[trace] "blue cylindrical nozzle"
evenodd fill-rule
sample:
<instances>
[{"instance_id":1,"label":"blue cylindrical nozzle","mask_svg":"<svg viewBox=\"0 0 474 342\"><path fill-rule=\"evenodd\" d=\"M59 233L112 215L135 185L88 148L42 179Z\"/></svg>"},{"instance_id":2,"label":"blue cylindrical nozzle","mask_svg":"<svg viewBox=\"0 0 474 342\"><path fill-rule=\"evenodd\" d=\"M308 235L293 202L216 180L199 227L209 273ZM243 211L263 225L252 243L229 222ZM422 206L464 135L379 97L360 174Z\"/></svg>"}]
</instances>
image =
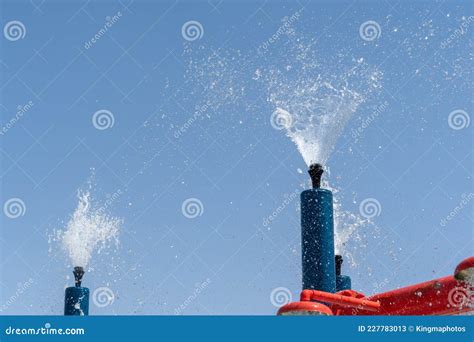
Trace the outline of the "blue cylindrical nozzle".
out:
<instances>
[{"instance_id":1,"label":"blue cylindrical nozzle","mask_svg":"<svg viewBox=\"0 0 474 342\"><path fill-rule=\"evenodd\" d=\"M64 315L72 315L87 316L89 313L89 289L85 287L68 287L65 291L65 298Z\"/></svg>"},{"instance_id":2,"label":"blue cylindrical nozzle","mask_svg":"<svg viewBox=\"0 0 474 342\"><path fill-rule=\"evenodd\" d=\"M336 278L336 292L338 292L344 290L350 290L351 288L351 279L349 276L343 275L337 275Z\"/></svg>"},{"instance_id":3,"label":"blue cylindrical nozzle","mask_svg":"<svg viewBox=\"0 0 474 342\"><path fill-rule=\"evenodd\" d=\"M313 185L313 189L303 191L301 194L301 216L302 238L302 255L303 289L314 289L334 293L336 290L336 280L334 246L333 200L332 193L330 190L320 188L321 180L323 169L320 164L311 164L309 171Z\"/></svg>"},{"instance_id":4,"label":"blue cylindrical nozzle","mask_svg":"<svg viewBox=\"0 0 474 342\"><path fill-rule=\"evenodd\" d=\"M75 286L66 288L65 293L65 298L64 315L88 315L89 311L89 289L85 287L81 287L82 278L84 274L84 269L81 267L75 267L73 272L75 279Z\"/></svg>"}]
</instances>

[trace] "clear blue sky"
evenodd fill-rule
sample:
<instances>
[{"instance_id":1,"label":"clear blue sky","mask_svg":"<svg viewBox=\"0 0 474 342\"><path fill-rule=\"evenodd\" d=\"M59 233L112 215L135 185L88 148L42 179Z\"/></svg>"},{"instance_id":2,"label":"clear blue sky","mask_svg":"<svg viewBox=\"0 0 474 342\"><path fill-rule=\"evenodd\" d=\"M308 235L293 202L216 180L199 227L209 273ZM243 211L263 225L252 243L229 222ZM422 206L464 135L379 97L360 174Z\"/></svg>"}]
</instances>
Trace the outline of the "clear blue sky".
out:
<instances>
[{"instance_id":1,"label":"clear blue sky","mask_svg":"<svg viewBox=\"0 0 474 342\"><path fill-rule=\"evenodd\" d=\"M355 258L356 266L345 264L344 273L351 275L354 289L370 294L450 274L459 261L473 254L473 123L472 79L473 7L468 1L302 1L82 1L1 1L1 28L13 21L22 22L20 37L4 33L1 37L1 204L18 197L25 205L24 215L12 219L2 212L0 238L0 304L6 314L62 314L64 286L72 286L70 261L62 251L48 243L48 234L64 225L77 205L76 190L85 184L95 167L94 196L99 204L117 193L121 193L106 210L124 220L118 250L94 256L83 283L92 290L105 286L112 290L116 300L103 308L91 304L91 314L174 314L179 307L182 314L274 314L277 309L269 298L274 288L287 288L296 300L301 289L299 199L287 200L307 186L306 166L292 141L269 123L274 107L267 100L269 87L255 78L255 70L295 68L295 75L303 74L288 49L297 39L314 43L308 48L319 57L322 69L335 73L344 71L360 58L383 73L381 92L359 107L340 137L327 165L332 173L326 178L334 188L343 210L359 215L359 204L369 197L379 201L381 210L373 220L376 226L366 226L348 242L343 254ZM187 198L198 198L204 209L201 216L191 219L182 215L181 206ZM100 110L111 111L114 125L101 131L93 126L93 114ZM199 22L202 35L185 39L181 28L189 21ZM358 29L368 21L375 21L379 36L364 40ZM300 15L291 22L291 34L278 34L280 26L299 10ZM447 119L451 115L466 120L458 126ZM354 133L371 116L370 124L356 137ZM263 221L278 209L279 213L269 226ZM20 295L18 289L31 278L32 283ZM21 116L17 114L18 106L29 107ZM372 115L378 106L386 103L382 112ZM102 35L107 19L113 22ZM85 47L97 33L100 38ZM188 122L184 133L175 133Z\"/></svg>"}]
</instances>

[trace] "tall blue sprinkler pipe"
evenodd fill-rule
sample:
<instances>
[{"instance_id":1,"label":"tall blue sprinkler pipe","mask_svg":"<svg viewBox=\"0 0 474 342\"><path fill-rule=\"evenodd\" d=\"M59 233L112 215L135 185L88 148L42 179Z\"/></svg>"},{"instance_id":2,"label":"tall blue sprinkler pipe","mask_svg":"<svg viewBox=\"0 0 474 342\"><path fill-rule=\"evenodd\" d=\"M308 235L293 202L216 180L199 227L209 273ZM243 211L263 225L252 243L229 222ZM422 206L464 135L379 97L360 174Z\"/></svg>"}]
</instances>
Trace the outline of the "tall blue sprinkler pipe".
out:
<instances>
[{"instance_id":1,"label":"tall blue sprinkler pipe","mask_svg":"<svg viewBox=\"0 0 474 342\"><path fill-rule=\"evenodd\" d=\"M75 286L66 288L65 293L65 298L64 315L69 316L87 316L89 313L89 289L81 286L82 280L84 273L83 267L75 266L73 272L75 279Z\"/></svg>"},{"instance_id":2,"label":"tall blue sprinkler pipe","mask_svg":"<svg viewBox=\"0 0 474 342\"><path fill-rule=\"evenodd\" d=\"M333 194L330 190L321 188L321 178L324 171L320 164L312 164L308 171L312 181L312 189L306 190L301 193L301 216L302 238L302 271L303 275L302 280L303 289L313 289L333 293L345 289L349 289L351 286L349 277L341 275L342 256L335 257L334 244Z\"/></svg>"}]
</instances>

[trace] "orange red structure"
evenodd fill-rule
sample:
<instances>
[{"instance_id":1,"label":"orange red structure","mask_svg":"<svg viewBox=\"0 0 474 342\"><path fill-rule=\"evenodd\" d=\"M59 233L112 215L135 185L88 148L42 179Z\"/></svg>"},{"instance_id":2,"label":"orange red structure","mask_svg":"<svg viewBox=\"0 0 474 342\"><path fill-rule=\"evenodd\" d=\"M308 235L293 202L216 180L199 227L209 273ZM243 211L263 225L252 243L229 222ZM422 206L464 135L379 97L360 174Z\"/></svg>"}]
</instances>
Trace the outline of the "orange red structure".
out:
<instances>
[{"instance_id":1,"label":"orange red structure","mask_svg":"<svg viewBox=\"0 0 474 342\"><path fill-rule=\"evenodd\" d=\"M474 256L464 260L457 266L453 275L401 288L367 297L363 294L352 290L345 290L334 293L306 289L301 292L300 301L287 304L279 308L278 315L452 315L467 314L474 311Z\"/></svg>"}]
</instances>

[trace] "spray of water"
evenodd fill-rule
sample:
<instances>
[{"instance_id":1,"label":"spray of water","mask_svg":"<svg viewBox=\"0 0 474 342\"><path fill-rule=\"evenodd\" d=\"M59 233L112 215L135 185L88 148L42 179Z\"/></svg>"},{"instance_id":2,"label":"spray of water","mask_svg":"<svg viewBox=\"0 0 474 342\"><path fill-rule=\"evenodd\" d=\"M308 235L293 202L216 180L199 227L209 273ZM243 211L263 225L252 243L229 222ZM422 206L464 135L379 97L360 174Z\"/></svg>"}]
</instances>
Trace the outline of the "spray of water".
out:
<instances>
[{"instance_id":1,"label":"spray of water","mask_svg":"<svg viewBox=\"0 0 474 342\"><path fill-rule=\"evenodd\" d=\"M344 209L342 202L344 195L338 187L330 184L325 178L322 184L324 188L328 189L334 194L333 198L334 220L334 233L335 253L345 256L345 260L353 267L357 266L357 260L360 255L367 246L369 240L378 238L380 234L380 229L370 218L366 218L355 212ZM327 173L330 174L330 169L327 167Z\"/></svg>"},{"instance_id":2,"label":"spray of water","mask_svg":"<svg viewBox=\"0 0 474 342\"><path fill-rule=\"evenodd\" d=\"M379 92L381 88L382 72L377 68L370 65L362 58L356 58L351 51L345 50L339 46L337 51L329 51L328 46L324 47L313 39L308 39L292 29L282 35L278 41L266 49L244 58L237 52L213 54L197 61L193 60L189 63L187 79L205 87L202 96L210 105L206 115L225 104L238 102L242 106L246 105L252 98L245 89L249 86L247 71L252 68L253 72L252 78L258 86L253 90L257 98L266 98L272 112L270 121L273 128L284 131L289 138L295 143L306 164L319 163L327 167L327 162L338 140L350 118L360 109L362 105ZM336 198L335 208L336 252L341 253L350 240L363 240L364 231L369 233L371 222L355 214L344 210ZM238 101L245 95L245 104Z\"/></svg>"},{"instance_id":3,"label":"spray of water","mask_svg":"<svg viewBox=\"0 0 474 342\"><path fill-rule=\"evenodd\" d=\"M99 207L93 202L89 191L78 190L78 204L64 230L55 231L55 240L59 242L69 255L71 261L74 266L79 266L86 267L94 253L99 253L109 246L117 246L119 241L118 237L122 220L111 216L105 213L105 207Z\"/></svg>"},{"instance_id":4,"label":"spray of water","mask_svg":"<svg viewBox=\"0 0 474 342\"><path fill-rule=\"evenodd\" d=\"M296 145L304 160L308 166L313 163L320 163L325 165L339 137L350 118L369 95L380 87L381 72L367 65L362 58L353 61L354 65L346 72L337 74L325 75L325 66L315 63L312 59L307 61L302 69L294 70L290 67L286 70L271 70L269 74L269 101L276 107L272 117L272 124L285 129L287 135Z\"/></svg>"},{"instance_id":5,"label":"spray of water","mask_svg":"<svg viewBox=\"0 0 474 342\"><path fill-rule=\"evenodd\" d=\"M349 120L369 98L373 97L381 88L382 73L378 69L367 64L363 58L354 58L349 51L331 54L326 51L318 51L315 42L290 34L285 45L286 55L282 63L256 70L254 79L262 79L267 83L268 93L268 101L273 107L274 112L271 117L271 123L274 128L282 130L296 145L306 164L319 163L327 167L327 162L340 136ZM338 189L326 183L324 187L332 190L334 195L335 253L344 254L352 266L356 265L354 244L358 250L362 248L367 235L376 235L377 227L371 222L355 213L345 210L342 206ZM347 253L349 244L353 253ZM280 54L278 60L282 59Z\"/></svg>"}]
</instances>

